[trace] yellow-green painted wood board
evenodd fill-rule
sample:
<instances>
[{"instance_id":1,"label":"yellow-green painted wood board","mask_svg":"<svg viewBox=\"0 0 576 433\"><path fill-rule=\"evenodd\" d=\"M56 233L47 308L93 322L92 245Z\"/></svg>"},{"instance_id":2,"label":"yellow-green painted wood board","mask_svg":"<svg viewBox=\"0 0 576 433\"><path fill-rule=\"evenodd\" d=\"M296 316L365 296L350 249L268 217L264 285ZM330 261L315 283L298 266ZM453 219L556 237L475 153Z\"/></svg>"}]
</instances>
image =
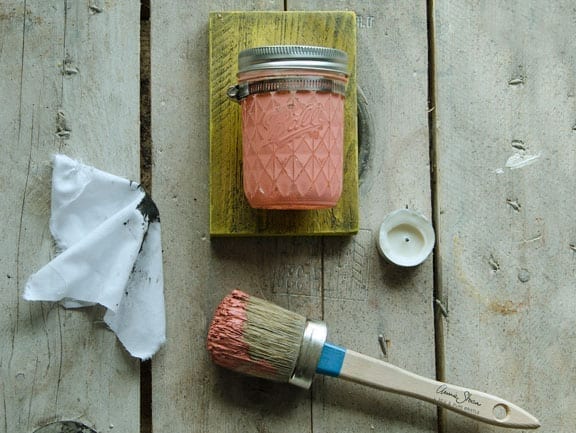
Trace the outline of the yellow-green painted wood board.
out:
<instances>
[{"instance_id":1,"label":"yellow-green painted wood board","mask_svg":"<svg viewBox=\"0 0 576 433\"><path fill-rule=\"evenodd\" d=\"M215 236L302 235L344 235L356 233L359 225L358 198L358 162L355 59L356 55L356 18L353 12L333 12L211 12L209 29L210 111L210 235ZM241 118L240 106L229 100L226 94L227 88L237 82L237 57L241 50L256 46L277 44L315 45L338 48L348 53L351 73L348 84L345 107L344 155L344 186L342 196L337 206L331 209L289 211L252 209L244 196L242 183Z\"/></svg>"}]
</instances>

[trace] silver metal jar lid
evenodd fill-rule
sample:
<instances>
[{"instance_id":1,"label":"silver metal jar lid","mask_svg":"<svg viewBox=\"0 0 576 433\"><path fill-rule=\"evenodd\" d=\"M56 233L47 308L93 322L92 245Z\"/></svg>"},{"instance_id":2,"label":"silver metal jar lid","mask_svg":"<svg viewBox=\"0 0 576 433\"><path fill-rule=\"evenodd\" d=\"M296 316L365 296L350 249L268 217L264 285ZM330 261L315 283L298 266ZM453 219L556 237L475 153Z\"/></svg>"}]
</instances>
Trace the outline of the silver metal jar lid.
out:
<instances>
[{"instance_id":1,"label":"silver metal jar lid","mask_svg":"<svg viewBox=\"0 0 576 433\"><path fill-rule=\"evenodd\" d=\"M317 46L295 45L270 45L246 49L240 52L238 58L238 63L239 73L248 72L257 70L276 69L304 69L321 70L348 75L348 57L346 52L337 49Z\"/></svg>"}]
</instances>

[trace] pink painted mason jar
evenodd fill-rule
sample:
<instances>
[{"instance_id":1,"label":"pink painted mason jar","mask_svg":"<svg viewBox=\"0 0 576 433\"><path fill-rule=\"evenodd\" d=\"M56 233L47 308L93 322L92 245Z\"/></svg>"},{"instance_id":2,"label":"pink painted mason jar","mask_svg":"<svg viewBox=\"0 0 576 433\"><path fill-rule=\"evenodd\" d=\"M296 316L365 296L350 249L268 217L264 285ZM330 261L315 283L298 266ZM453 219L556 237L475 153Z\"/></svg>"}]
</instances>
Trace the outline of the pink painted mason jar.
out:
<instances>
[{"instance_id":1,"label":"pink painted mason jar","mask_svg":"<svg viewBox=\"0 0 576 433\"><path fill-rule=\"evenodd\" d=\"M270 209L317 209L335 207L341 195L343 179L343 154L344 102L348 73L347 54L340 50L324 47L293 45L255 47L241 51L238 58L238 84L228 89L228 96L242 105L242 131L243 185L245 194L251 207Z\"/></svg>"}]
</instances>

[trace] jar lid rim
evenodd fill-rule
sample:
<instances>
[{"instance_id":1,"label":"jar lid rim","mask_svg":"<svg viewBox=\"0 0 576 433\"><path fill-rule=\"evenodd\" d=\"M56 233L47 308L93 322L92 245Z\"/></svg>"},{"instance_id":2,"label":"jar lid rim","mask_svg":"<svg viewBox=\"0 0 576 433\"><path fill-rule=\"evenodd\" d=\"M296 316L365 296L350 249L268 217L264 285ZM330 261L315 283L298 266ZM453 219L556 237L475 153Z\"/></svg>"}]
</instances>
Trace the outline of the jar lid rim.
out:
<instances>
[{"instance_id":1,"label":"jar lid rim","mask_svg":"<svg viewBox=\"0 0 576 433\"><path fill-rule=\"evenodd\" d=\"M291 69L300 68L324 70L346 74L348 73L348 56L346 52L339 49L319 46L299 45L266 45L241 50L238 56L239 73L263 69Z\"/></svg>"}]
</instances>

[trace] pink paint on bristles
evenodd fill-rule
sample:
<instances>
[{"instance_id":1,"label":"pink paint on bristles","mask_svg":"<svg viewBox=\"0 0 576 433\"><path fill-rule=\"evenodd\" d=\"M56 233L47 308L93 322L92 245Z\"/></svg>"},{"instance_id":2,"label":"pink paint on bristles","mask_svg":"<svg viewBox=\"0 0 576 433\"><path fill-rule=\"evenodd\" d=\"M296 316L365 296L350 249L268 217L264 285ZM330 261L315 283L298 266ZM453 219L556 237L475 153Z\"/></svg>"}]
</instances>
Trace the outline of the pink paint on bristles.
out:
<instances>
[{"instance_id":1,"label":"pink paint on bristles","mask_svg":"<svg viewBox=\"0 0 576 433\"><path fill-rule=\"evenodd\" d=\"M293 374L297 361L306 324L306 318L265 300L247 294L239 290L235 290L222 300L216 311L208 333L207 347L215 363L226 368L246 374L281 382L288 382Z\"/></svg>"},{"instance_id":2,"label":"pink paint on bristles","mask_svg":"<svg viewBox=\"0 0 576 433\"><path fill-rule=\"evenodd\" d=\"M239 290L235 290L224 298L218 306L209 329L207 340L207 348L214 362L223 367L246 374L266 378L274 378L274 367L269 363L263 360L253 359L250 353L250 344L244 339L244 330L247 320L247 304L251 296Z\"/></svg>"}]
</instances>

